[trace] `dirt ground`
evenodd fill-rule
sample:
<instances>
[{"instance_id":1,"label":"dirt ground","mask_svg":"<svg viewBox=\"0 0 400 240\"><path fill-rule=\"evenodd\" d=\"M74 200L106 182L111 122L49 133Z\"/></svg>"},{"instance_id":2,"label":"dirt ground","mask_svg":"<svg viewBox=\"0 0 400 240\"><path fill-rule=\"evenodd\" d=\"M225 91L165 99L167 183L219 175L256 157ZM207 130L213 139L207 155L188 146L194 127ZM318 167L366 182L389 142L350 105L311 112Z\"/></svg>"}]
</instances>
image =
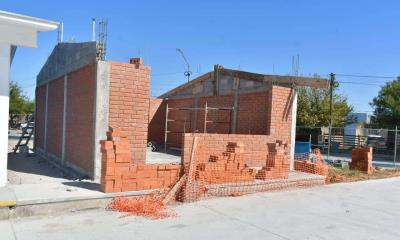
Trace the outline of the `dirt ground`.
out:
<instances>
[{"instance_id":1,"label":"dirt ground","mask_svg":"<svg viewBox=\"0 0 400 240\"><path fill-rule=\"evenodd\" d=\"M346 167L341 168L337 167L331 167L329 171L329 173L327 177L327 183L331 183L348 182L362 181L374 179L379 179L396 177L400 176L400 168L392 169L376 168L376 169L373 173L369 174L363 173L365 172L350 170L347 165Z\"/></svg>"}]
</instances>

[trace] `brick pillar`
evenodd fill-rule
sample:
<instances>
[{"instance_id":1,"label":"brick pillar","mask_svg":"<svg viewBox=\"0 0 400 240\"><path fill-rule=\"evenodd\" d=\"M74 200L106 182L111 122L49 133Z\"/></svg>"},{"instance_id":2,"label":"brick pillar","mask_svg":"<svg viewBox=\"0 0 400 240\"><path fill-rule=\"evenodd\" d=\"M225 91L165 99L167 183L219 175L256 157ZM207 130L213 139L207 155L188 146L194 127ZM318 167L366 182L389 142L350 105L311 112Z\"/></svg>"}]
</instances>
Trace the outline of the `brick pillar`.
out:
<instances>
[{"instance_id":1,"label":"brick pillar","mask_svg":"<svg viewBox=\"0 0 400 240\"><path fill-rule=\"evenodd\" d=\"M112 127L121 129L129 138L131 148L132 162L137 164L141 163L145 163L146 157L146 149L148 129L148 113L150 94L150 67L144 66L141 58L131 58L130 63L110 62L111 67L110 78L109 119L109 125Z\"/></svg>"},{"instance_id":2,"label":"brick pillar","mask_svg":"<svg viewBox=\"0 0 400 240\"><path fill-rule=\"evenodd\" d=\"M277 140L285 141L285 142L290 144L291 137L292 105L294 93L294 89L284 87L276 86L272 86L270 98L270 102L268 128L268 135L270 135Z\"/></svg>"},{"instance_id":3,"label":"brick pillar","mask_svg":"<svg viewBox=\"0 0 400 240\"><path fill-rule=\"evenodd\" d=\"M268 115L268 123L267 132L273 139L277 140L282 141L290 147L286 150L290 153L293 146L291 146L292 141L292 111L295 94L294 89L286 87L272 86L271 90L270 99L270 105ZM291 157L290 162L290 169L293 170L294 168L294 157Z\"/></svg>"}]
</instances>

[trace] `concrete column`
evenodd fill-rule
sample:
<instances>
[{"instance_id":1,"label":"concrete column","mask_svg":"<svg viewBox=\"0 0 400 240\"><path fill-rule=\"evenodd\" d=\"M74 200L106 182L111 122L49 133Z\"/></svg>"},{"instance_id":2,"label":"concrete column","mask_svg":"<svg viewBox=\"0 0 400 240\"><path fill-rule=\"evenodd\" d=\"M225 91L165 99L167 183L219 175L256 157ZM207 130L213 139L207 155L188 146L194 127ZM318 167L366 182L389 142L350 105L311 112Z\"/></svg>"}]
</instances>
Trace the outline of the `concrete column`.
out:
<instances>
[{"instance_id":1,"label":"concrete column","mask_svg":"<svg viewBox=\"0 0 400 240\"><path fill-rule=\"evenodd\" d=\"M10 68L11 46L8 44L0 44L0 111L1 109L0 118L0 187L7 185L7 169L8 147L8 135L9 103L9 78Z\"/></svg>"},{"instance_id":2,"label":"concrete column","mask_svg":"<svg viewBox=\"0 0 400 240\"><path fill-rule=\"evenodd\" d=\"M62 150L61 165L64 166L65 164L65 151L66 133L66 129L67 111L67 93L68 81L68 77L66 74L64 77L64 87L63 92L64 96L63 101L63 117L62 136ZM47 109L46 112L47 114Z\"/></svg>"},{"instance_id":3,"label":"concrete column","mask_svg":"<svg viewBox=\"0 0 400 240\"><path fill-rule=\"evenodd\" d=\"M291 135L291 139L290 158L290 170L294 170L294 162L295 144L296 131L297 117L297 101L298 95L296 90L294 89L293 88L294 94L292 102L292 112L291 114L292 118Z\"/></svg>"},{"instance_id":4,"label":"concrete column","mask_svg":"<svg viewBox=\"0 0 400 240\"><path fill-rule=\"evenodd\" d=\"M234 92L233 109L231 112L231 129L230 133L233 134L237 133L236 132L237 124L237 118L239 103L239 90L240 78L238 77L234 77L234 84L233 88Z\"/></svg>"},{"instance_id":5,"label":"concrete column","mask_svg":"<svg viewBox=\"0 0 400 240\"><path fill-rule=\"evenodd\" d=\"M44 128L44 150L46 153L47 155L47 133L48 125L47 127L48 117L48 95L49 83L46 83L46 87L45 104L45 111Z\"/></svg>"},{"instance_id":6,"label":"concrete column","mask_svg":"<svg viewBox=\"0 0 400 240\"><path fill-rule=\"evenodd\" d=\"M101 164L102 156L100 146L100 140L108 139L106 133L108 131L109 121L109 100L110 78L110 63L103 61L98 61L96 68L96 75L95 104L93 114L94 112L94 122L93 124L94 128L93 147L94 155L93 153L94 159L93 180L100 183L101 171Z\"/></svg>"}]
</instances>

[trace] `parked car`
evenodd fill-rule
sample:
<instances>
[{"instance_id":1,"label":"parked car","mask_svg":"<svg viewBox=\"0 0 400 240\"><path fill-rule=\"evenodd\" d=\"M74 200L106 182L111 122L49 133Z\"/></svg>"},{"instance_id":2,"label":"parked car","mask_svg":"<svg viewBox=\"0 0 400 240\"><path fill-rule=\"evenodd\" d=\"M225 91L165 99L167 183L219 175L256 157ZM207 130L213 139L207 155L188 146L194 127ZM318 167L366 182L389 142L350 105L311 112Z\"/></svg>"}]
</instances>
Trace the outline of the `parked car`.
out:
<instances>
[{"instance_id":1,"label":"parked car","mask_svg":"<svg viewBox=\"0 0 400 240\"><path fill-rule=\"evenodd\" d=\"M387 149L386 142L385 138L379 135L369 135L367 136L366 145L369 146L373 147L374 150L385 150Z\"/></svg>"}]
</instances>

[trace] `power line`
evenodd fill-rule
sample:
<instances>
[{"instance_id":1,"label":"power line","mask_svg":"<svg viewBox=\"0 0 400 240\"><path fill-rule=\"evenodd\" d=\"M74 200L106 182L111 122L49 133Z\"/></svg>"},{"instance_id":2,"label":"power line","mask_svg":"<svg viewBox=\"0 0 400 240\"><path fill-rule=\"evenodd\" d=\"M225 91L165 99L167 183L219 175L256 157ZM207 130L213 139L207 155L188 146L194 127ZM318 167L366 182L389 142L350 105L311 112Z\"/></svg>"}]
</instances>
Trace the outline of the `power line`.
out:
<instances>
[{"instance_id":1,"label":"power line","mask_svg":"<svg viewBox=\"0 0 400 240\"><path fill-rule=\"evenodd\" d=\"M174 73L170 72L172 73L162 73L152 74L150 75L155 77L156 76L161 76L174 75L181 74L181 72L172 72Z\"/></svg>"},{"instance_id":2,"label":"power line","mask_svg":"<svg viewBox=\"0 0 400 240\"><path fill-rule=\"evenodd\" d=\"M337 82L345 84L353 84L373 86L382 86L382 84L385 84L383 83L379 83L375 82L371 83L372 82L368 83L360 82L342 81L337 81Z\"/></svg>"},{"instance_id":3,"label":"power line","mask_svg":"<svg viewBox=\"0 0 400 240\"><path fill-rule=\"evenodd\" d=\"M397 77L387 76L383 76L369 75L365 75L349 74L342 74L338 73L340 74L336 74L336 76L349 77L366 78L384 79L393 79L391 80L397 79Z\"/></svg>"}]
</instances>

